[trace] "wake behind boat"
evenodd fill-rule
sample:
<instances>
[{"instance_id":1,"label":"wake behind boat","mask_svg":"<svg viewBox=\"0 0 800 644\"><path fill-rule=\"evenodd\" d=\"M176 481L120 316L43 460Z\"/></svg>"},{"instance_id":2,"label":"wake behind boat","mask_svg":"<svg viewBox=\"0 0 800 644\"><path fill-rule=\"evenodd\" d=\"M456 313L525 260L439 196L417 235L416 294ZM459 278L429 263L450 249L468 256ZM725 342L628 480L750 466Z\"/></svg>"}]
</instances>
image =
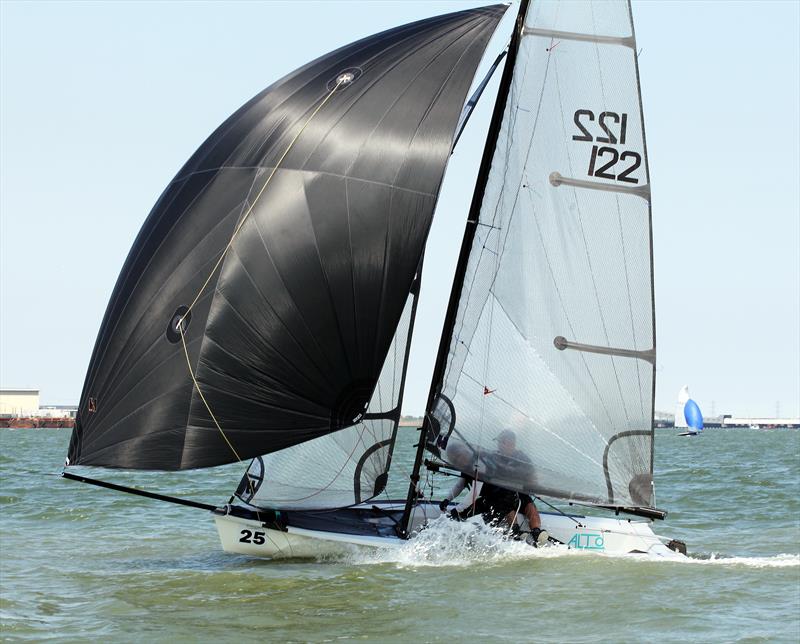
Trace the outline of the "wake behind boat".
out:
<instances>
[{"instance_id":1,"label":"wake behind boat","mask_svg":"<svg viewBox=\"0 0 800 644\"><path fill-rule=\"evenodd\" d=\"M396 548L441 515L446 476L464 477L552 507L540 526L566 548L675 557L647 522L667 516L655 506L653 479L653 417L655 349L650 186L632 18L629 3L521 2L509 44L467 101L468 89L506 7L497 5L434 17L371 36L315 60L264 90L219 127L173 179L147 219L121 272L100 331L83 390L66 464L162 470L194 469L253 459L231 501L220 508L159 495L147 495L212 510L225 551L262 556L313 556L352 545ZM414 465L410 473L392 466L428 232L449 156L481 93L506 57L456 270ZM563 513L544 499L608 509L614 519ZM406 499L385 496L390 475L410 481ZM501 455L496 441L501 434L515 436L514 450ZM619 513L638 515L649 521L621 520ZM122 489L67 472L67 477Z\"/></svg>"}]
</instances>

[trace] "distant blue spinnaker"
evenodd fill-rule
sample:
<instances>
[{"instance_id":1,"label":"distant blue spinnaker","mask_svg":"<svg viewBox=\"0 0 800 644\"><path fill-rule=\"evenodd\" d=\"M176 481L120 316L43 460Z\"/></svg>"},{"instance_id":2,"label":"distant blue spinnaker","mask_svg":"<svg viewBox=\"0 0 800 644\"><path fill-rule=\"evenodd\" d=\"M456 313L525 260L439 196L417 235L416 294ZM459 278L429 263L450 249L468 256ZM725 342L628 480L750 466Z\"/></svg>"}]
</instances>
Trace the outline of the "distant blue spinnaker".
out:
<instances>
[{"instance_id":1,"label":"distant blue spinnaker","mask_svg":"<svg viewBox=\"0 0 800 644\"><path fill-rule=\"evenodd\" d=\"M685 403L684 410L684 416L688 427L699 431L703 429L703 419L701 411L695 400L690 399Z\"/></svg>"}]
</instances>

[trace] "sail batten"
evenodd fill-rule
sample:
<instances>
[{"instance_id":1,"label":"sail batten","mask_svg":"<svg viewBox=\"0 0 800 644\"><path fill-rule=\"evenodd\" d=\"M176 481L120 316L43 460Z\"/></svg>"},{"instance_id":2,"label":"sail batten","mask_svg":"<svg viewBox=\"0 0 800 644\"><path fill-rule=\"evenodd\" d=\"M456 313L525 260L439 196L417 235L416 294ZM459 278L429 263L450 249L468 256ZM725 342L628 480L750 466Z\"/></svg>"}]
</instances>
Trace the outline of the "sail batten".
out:
<instances>
[{"instance_id":1,"label":"sail batten","mask_svg":"<svg viewBox=\"0 0 800 644\"><path fill-rule=\"evenodd\" d=\"M357 426L371 402L408 301L461 111L478 64L506 7L496 6L453 13L399 27L346 46L303 66L249 101L216 130L181 169L156 203L127 259L106 312L87 375L69 451L69 464L166 470L206 467L265 454ZM378 444L386 438L375 430Z\"/></svg>"},{"instance_id":2,"label":"sail batten","mask_svg":"<svg viewBox=\"0 0 800 644\"><path fill-rule=\"evenodd\" d=\"M532 28L523 28L523 35L528 36L538 36L552 39L571 40L585 42L592 42L600 44L607 44L620 45L632 48L635 48L635 39L631 36L625 37L601 35L589 33L584 33L561 31L552 29Z\"/></svg>"},{"instance_id":3,"label":"sail batten","mask_svg":"<svg viewBox=\"0 0 800 644\"><path fill-rule=\"evenodd\" d=\"M474 232L465 238L428 409L432 448L449 466L514 490L605 505L646 508L652 504L652 459L655 340L652 276L650 190L632 22L627 2L563 2L543 0L527 6L499 131L482 186L480 180L469 219ZM498 444L500 433L514 436L512 448Z\"/></svg>"}]
</instances>

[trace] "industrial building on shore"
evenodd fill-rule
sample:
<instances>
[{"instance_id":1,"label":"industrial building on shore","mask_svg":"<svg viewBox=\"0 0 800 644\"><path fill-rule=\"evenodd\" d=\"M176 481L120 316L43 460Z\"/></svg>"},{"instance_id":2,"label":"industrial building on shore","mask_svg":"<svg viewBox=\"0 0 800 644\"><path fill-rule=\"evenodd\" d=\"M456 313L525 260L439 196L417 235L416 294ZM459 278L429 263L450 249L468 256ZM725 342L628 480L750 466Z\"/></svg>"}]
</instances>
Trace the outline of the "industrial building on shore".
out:
<instances>
[{"instance_id":1,"label":"industrial building on shore","mask_svg":"<svg viewBox=\"0 0 800 644\"><path fill-rule=\"evenodd\" d=\"M37 415L40 403L40 394L39 390L33 389L0 389L0 416L5 417L21 417Z\"/></svg>"},{"instance_id":2,"label":"industrial building on shore","mask_svg":"<svg viewBox=\"0 0 800 644\"><path fill-rule=\"evenodd\" d=\"M23 428L56 427L72 427L77 413L77 405L40 405L40 391L36 389L20 389L0 389L0 427Z\"/></svg>"},{"instance_id":3,"label":"industrial building on shore","mask_svg":"<svg viewBox=\"0 0 800 644\"><path fill-rule=\"evenodd\" d=\"M703 417L703 424L705 428L737 428L744 427L768 429L781 427L800 428L800 418L796 417L740 417L729 414L724 414L719 416ZM653 425L657 428L674 428L674 415L666 412L656 411Z\"/></svg>"}]
</instances>

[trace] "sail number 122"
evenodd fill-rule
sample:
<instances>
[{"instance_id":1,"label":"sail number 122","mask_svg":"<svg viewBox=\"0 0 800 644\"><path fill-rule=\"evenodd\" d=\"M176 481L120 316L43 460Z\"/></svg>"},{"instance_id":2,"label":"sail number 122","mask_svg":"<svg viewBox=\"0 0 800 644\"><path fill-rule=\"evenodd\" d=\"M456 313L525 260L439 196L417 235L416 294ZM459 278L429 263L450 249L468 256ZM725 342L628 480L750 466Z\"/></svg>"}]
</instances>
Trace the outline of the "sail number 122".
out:
<instances>
[{"instance_id":1,"label":"sail number 122","mask_svg":"<svg viewBox=\"0 0 800 644\"><path fill-rule=\"evenodd\" d=\"M596 122L604 134L594 137L590 131L591 125L596 120L593 110L579 109L574 112L574 123L581 132L572 136L571 140L609 144L604 146L593 145L588 168L588 175L600 178L621 181L635 184L640 181L636 178L629 175L641 166L641 155L636 152L627 150L620 152L612 145L624 145L626 141L626 135L628 115L605 111L599 114ZM622 167L616 167L619 162Z\"/></svg>"}]
</instances>

